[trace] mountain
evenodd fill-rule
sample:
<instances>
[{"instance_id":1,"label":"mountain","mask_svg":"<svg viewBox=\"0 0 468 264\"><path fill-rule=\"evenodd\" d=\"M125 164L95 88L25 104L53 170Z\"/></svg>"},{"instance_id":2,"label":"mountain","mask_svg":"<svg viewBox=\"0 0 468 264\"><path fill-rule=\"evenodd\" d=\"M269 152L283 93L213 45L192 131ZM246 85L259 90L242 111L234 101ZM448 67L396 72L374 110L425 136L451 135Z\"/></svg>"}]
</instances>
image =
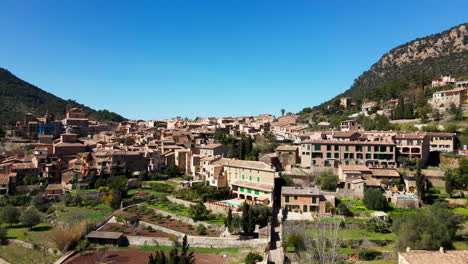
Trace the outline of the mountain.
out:
<instances>
[{"instance_id":1,"label":"mountain","mask_svg":"<svg viewBox=\"0 0 468 264\"><path fill-rule=\"evenodd\" d=\"M116 121L118 122L127 120L118 114L104 110L96 110L71 100L64 100L29 83L20 79L4 68L0 68L0 126L5 125L14 125L16 121L23 119L25 113L30 112L38 116L44 115L47 111L51 114L54 114L57 119L65 117L66 107L77 107L81 108L87 113L90 120L103 121Z\"/></svg>"},{"instance_id":2,"label":"mountain","mask_svg":"<svg viewBox=\"0 0 468 264\"><path fill-rule=\"evenodd\" d=\"M355 101L360 101L366 98L371 100L380 99L390 99L396 95L390 91L387 96L378 94L385 92L385 85L396 85L391 83L397 80L402 82L398 85L407 85L407 89L413 88L408 80L414 80L416 75L423 79L421 81L426 83L437 76L444 75L451 75L458 78L463 76L468 80L468 23L464 23L437 34L431 35L423 38L419 38L397 47L391 50L387 53L367 71L358 77L350 88L333 99L313 108L307 108L300 112L304 114L325 109L332 104L336 104L337 99L344 97L350 97ZM405 89L400 89L395 89L398 93ZM372 98L377 96L380 98Z\"/></svg>"}]
</instances>

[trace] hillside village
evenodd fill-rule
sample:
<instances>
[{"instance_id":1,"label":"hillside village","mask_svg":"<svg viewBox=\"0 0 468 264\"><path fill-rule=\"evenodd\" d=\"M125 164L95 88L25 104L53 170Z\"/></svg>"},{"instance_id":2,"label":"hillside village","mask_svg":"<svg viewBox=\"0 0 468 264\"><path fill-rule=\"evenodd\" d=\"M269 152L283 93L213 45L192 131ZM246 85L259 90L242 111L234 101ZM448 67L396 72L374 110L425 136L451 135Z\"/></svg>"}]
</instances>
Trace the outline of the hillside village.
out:
<instances>
[{"instance_id":1,"label":"hillside village","mask_svg":"<svg viewBox=\"0 0 468 264\"><path fill-rule=\"evenodd\" d=\"M239 263L247 255L258 263L294 263L314 252L304 234L327 228L331 230L340 229L340 237L335 239L337 260L352 262L379 259L385 263L417 263L410 259L440 259L441 263L460 263L468 258L467 229L468 122L468 81L458 80L451 76L439 76L426 89L433 91L431 97L417 103L430 110L421 115L421 108L413 107L414 102L404 96L384 101L355 101L349 97L340 97L338 107L349 113L348 118L334 123L329 120L306 120L303 115L288 114L282 109L279 118L269 114L253 116L198 118L192 120L180 117L164 120L106 122L90 121L81 108L67 108L65 118L58 120L50 114L41 117L28 113L12 127L3 131L0 159L0 203L2 207L2 224L0 239L8 242L0 257L28 264L34 258L36 263L95 263L128 256L130 251L123 248L140 248L143 263L152 252L143 248L152 246L158 250L187 242L194 250L197 263ZM406 224L397 219L412 216L435 218L410 238L404 234L416 228L409 219ZM437 222L444 235L433 234L431 244L417 236L431 231ZM19 248L24 251L23 258L9 253Z\"/></svg>"}]
</instances>

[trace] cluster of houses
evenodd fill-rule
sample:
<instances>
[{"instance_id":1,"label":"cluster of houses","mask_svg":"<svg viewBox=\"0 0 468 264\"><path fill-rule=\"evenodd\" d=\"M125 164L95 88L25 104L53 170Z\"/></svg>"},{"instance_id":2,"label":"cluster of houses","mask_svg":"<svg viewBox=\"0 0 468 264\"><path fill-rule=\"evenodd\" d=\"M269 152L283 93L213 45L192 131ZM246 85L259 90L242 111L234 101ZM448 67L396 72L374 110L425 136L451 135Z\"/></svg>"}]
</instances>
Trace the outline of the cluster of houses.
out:
<instances>
[{"instance_id":1,"label":"cluster of houses","mask_svg":"<svg viewBox=\"0 0 468 264\"><path fill-rule=\"evenodd\" d=\"M278 181L282 174L290 176L297 187L284 187L281 194L282 207L290 211L326 213L326 202L334 206L335 197L362 198L365 186L378 188L387 191L389 201L415 192L414 183L409 180L403 193L396 187L400 176L396 168L400 165L399 157L427 161L431 151L451 152L455 150L455 133L396 132L392 131L363 131L361 124L356 120L342 121L341 131L307 131L307 127L298 121L298 115L288 115L277 118L267 114L253 116L218 118L199 118L192 120L180 118L145 121L139 120L110 124L94 123L88 120L81 109L73 108L67 110L67 117L59 122L47 115L43 118L36 118L27 113L24 121L18 122L15 135L34 140L33 154L10 156L0 154L0 193L7 193L17 186L31 184L31 180L45 178L51 187L46 191L53 197L65 190L87 188L87 179L91 176L132 174L141 172L158 173L171 166L176 165L182 174L191 176L193 180L219 188L229 188L234 199L271 206L277 194ZM279 145L274 152L261 154L257 161L230 159L227 146L215 140L215 135L220 131L227 135L237 136L243 134L254 137L268 132L278 139L289 143ZM326 169L333 170L339 177L340 183L336 192L326 194L312 185L314 174Z\"/></svg>"},{"instance_id":2,"label":"cluster of houses","mask_svg":"<svg viewBox=\"0 0 468 264\"><path fill-rule=\"evenodd\" d=\"M448 76L440 76L432 81L432 88L437 90L441 88L445 90L440 90L433 93L432 98L428 99L428 103L432 109L436 110L440 113L446 112L453 105L458 108L460 108L464 111L468 111L468 81L456 81L454 77ZM361 106L361 112L354 114L356 116L361 115L368 116L375 112L381 115L391 116L393 110L398 104L398 99L392 99L385 102L379 102L366 100L360 104ZM340 105L345 108L346 108L358 105L349 97L342 97L340 100ZM454 87L450 89L445 89L443 88L450 86Z\"/></svg>"}]
</instances>

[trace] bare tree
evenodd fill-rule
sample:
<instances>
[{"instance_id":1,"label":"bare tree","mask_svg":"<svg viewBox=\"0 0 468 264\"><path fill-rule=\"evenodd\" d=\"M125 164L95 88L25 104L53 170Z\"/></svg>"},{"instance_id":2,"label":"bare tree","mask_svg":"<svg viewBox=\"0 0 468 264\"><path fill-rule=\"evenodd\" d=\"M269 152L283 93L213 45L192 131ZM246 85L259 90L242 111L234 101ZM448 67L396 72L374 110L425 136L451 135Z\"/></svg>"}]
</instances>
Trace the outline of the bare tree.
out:
<instances>
[{"instance_id":1,"label":"bare tree","mask_svg":"<svg viewBox=\"0 0 468 264\"><path fill-rule=\"evenodd\" d=\"M313 229L308 233L304 236L305 256L305 263L309 263L332 264L338 263L338 250L342 241L339 237L340 221L327 222L317 221L317 228Z\"/></svg>"}]
</instances>

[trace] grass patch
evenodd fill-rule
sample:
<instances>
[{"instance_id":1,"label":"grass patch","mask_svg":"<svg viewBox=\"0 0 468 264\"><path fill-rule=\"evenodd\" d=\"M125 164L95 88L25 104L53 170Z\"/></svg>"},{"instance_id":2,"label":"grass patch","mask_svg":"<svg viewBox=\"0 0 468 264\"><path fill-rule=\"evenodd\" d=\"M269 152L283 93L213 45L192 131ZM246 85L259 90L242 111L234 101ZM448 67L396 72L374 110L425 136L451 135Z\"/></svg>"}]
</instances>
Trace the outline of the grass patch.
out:
<instances>
[{"instance_id":1,"label":"grass patch","mask_svg":"<svg viewBox=\"0 0 468 264\"><path fill-rule=\"evenodd\" d=\"M7 228L7 237L11 239L15 239L23 241L29 243L49 248L56 249L56 245L51 238L52 227L46 223L41 223L33 228L32 230L20 224L14 224L10 226L9 224L3 224L3 226Z\"/></svg>"},{"instance_id":2,"label":"grass patch","mask_svg":"<svg viewBox=\"0 0 468 264\"><path fill-rule=\"evenodd\" d=\"M468 208L463 208L459 207L461 208L456 208L452 210L455 214L464 215L462 216L468 217Z\"/></svg>"},{"instance_id":3,"label":"grass patch","mask_svg":"<svg viewBox=\"0 0 468 264\"><path fill-rule=\"evenodd\" d=\"M55 211L56 214L59 220L70 224L82 220L89 220L93 222L99 222L103 220L109 216L113 211L111 208L103 204L100 204L96 206L82 207L61 207Z\"/></svg>"},{"instance_id":4,"label":"grass patch","mask_svg":"<svg viewBox=\"0 0 468 264\"><path fill-rule=\"evenodd\" d=\"M370 232L366 230L358 229L360 230L341 229L339 232L339 237L345 240L360 240L364 239L373 240L395 240L396 238L395 234L391 233L387 233L383 234L383 233ZM307 233L308 232L312 234L317 230L313 229L307 229Z\"/></svg>"},{"instance_id":5,"label":"grass patch","mask_svg":"<svg viewBox=\"0 0 468 264\"><path fill-rule=\"evenodd\" d=\"M31 249L26 248L19 246L13 245L9 244L11 245L6 245L0 246L0 257L11 263L20 264L28 264L32 263L39 264L45 264L54 263L60 256L51 255L42 251Z\"/></svg>"}]
</instances>

